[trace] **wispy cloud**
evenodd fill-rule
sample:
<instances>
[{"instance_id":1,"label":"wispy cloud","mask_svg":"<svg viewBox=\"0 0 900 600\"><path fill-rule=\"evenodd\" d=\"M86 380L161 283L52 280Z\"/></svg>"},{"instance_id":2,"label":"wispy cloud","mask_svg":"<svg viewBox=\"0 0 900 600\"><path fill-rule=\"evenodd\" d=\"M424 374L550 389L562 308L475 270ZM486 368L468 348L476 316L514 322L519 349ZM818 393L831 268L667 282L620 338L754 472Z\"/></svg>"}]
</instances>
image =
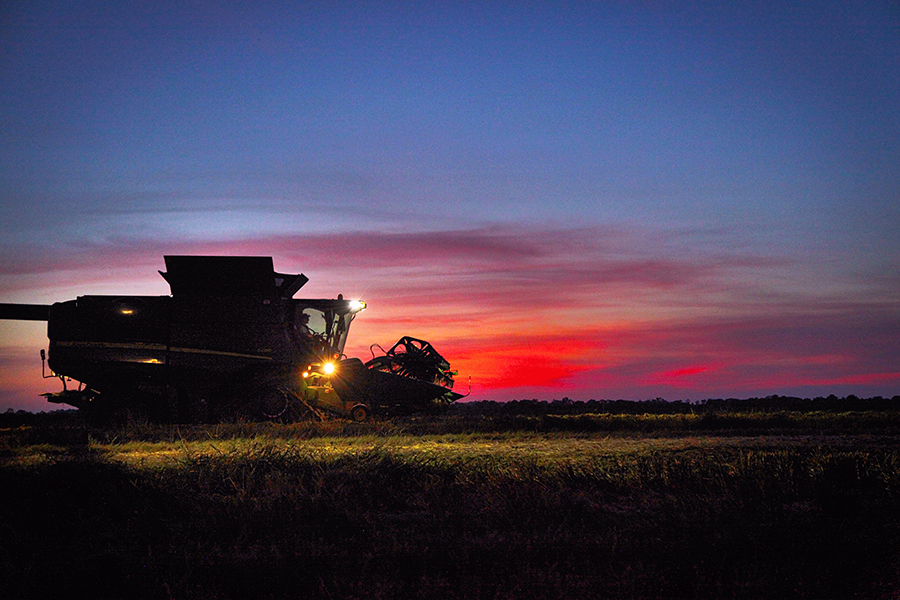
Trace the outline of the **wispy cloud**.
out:
<instances>
[{"instance_id":1,"label":"wispy cloud","mask_svg":"<svg viewBox=\"0 0 900 600\"><path fill-rule=\"evenodd\" d=\"M464 230L267 236L242 240L167 243L156 239L119 237L64 247L63 253L44 248L12 258L7 250L0 276L0 296L25 302L30 289L41 298L51 289L67 298L86 293L141 293L149 287L166 294L166 286L154 271L163 268L163 254L273 255L278 271L304 271L312 280L300 295L362 295L371 307L356 320L347 352L366 359L371 343L387 346L404 334L430 339L460 373L461 380L473 377L473 397L505 398L527 394L579 397L697 397L836 390L871 390L885 394L900 387L897 365L900 318L895 300L882 278L856 279L852 289L822 277L818 266L784 257L697 245L697 236L687 232L682 247L672 232L656 232L609 226L568 228L497 225ZM79 285L61 286L61 277Z\"/></svg>"}]
</instances>

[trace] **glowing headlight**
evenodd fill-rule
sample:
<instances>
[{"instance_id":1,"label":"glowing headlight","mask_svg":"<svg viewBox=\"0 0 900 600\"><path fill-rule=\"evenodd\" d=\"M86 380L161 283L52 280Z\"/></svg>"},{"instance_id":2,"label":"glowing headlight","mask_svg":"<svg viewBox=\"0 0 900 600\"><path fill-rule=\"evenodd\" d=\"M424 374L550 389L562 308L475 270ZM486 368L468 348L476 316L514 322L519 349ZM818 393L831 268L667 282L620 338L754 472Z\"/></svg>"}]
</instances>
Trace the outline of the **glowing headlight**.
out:
<instances>
[{"instance_id":1,"label":"glowing headlight","mask_svg":"<svg viewBox=\"0 0 900 600\"><path fill-rule=\"evenodd\" d=\"M327 375L333 374L335 370L335 367L333 363L327 362L329 363L324 363L322 366L322 372Z\"/></svg>"},{"instance_id":2,"label":"glowing headlight","mask_svg":"<svg viewBox=\"0 0 900 600\"><path fill-rule=\"evenodd\" d=\"M349 304L350 311L355 313L360 311L366 308L366 303L360 300L352 300Z\"/></svg>"}]
</instances>

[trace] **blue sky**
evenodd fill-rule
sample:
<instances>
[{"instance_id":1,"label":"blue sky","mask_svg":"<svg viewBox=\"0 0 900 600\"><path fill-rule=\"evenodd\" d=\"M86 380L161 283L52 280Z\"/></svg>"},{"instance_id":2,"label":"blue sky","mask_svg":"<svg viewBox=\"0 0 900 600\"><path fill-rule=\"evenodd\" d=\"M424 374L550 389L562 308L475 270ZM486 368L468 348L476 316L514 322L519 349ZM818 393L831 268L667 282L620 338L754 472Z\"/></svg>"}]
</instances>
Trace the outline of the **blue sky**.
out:
<instances>
[{"instance_id":1,"label":"blue sky","mask_svg":"<svg viewBox=\"0 0 900 600\"><path fill-rule=\"evenodd\" d=\"M164 253L273 254L278 270L306 272L314 293L330 297L357 287L371 306L352 332L360 350L405 334L425 336L473 378L473 397L684 398L781 393L900 394L900 10L893 2L598 3L188 2L60 2L6 2L0 12L0 302L52 302L87 293L168 293L158 274ZM24 382L43 332L32 324L0 323L0 406L19 406L44 381Z\"/></svg>"}]
</instances>

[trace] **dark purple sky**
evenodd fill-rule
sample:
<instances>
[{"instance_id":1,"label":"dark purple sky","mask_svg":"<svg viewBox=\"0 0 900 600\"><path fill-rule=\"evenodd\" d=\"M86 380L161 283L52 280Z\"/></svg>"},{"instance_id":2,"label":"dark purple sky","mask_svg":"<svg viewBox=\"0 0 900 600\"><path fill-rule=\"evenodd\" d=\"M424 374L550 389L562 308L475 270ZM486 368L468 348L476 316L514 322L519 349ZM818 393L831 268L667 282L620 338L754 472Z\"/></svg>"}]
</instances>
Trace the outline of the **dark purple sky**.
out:
<instances>
[{"instance_id":1,"label":"dark purple sky","mask_svg":"<svg viewBox=\"0 0 900 600\"><path fill-rule=\"evenodd\" d=\"M3 2L0 20L0 302L52 302L95 293L169 293L158 274L164 253L271 254L279 271L307 273L311 295L362 294L371 307L355 322L348 349L365 359L370 343L390 344L404 333L430 339L473 384L473 398L693 398L779 394L900 394L900 10L896 2L598 3L174 2ZM56 384L40 380L37 351L46 341L41 324L0 322L0 407L46 408L35 394Z\"/></svg>"}]
</instances>

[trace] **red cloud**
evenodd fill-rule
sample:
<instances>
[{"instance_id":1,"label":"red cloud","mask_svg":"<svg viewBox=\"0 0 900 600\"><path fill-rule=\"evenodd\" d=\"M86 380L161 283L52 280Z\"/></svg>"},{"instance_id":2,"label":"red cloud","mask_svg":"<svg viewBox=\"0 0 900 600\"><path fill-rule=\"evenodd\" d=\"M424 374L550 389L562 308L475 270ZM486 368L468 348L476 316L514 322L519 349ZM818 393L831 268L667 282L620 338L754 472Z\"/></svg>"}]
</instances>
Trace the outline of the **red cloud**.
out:
<instances>
[{"instance_id":1,"label":"red cloud","mask_svg":"<svg viewBox=\"0 0 900 600\"><path fill-rule=\"evenodd\" d=\"M591 367L578 362L595 347L593 340L559 335L535 333L516 336L510 335L469 339L458 339L448 342L449 351L447 357L463 377L471 377L479 390L495 390L525 386L561 389L571 376Z\"/></svg>"},{"instance_id":2,"label":"red cloud","mask_svg":"<svg viewBox=\"0 0 900 600\"><path fill-rule=\"evenodd\" d=\"M890 294L882 294L881 279L840 296L824 297L818 287L806 290L787 276L796 266L790 260L734 253L713 255L678 243L676 238L643 234L610 227L569 229L509 227L434 232L297 235L223 242L175 243L122 239L30 255L26 249L5 249L0 289L4 301L43 301L32 297L62 289L60 301L85 293L132 293L152 286L166 294L167 286L154 271L164 268L163 254L273 255L278 271L307 273L311 280L299 296L362 296L370 305L354 324L347 354L368 359L370 343L387 347L405 334L430 340L460 373L458 382L473 377L473 396L507 399L525 389L534 394L617 398L742 396L777 393L846 393L897 394L900 339L900 315ZM5 387L25 372L6 370ZM2 338L0 345L9 347L16 341Z\"/></svg>"}]
</instances>

